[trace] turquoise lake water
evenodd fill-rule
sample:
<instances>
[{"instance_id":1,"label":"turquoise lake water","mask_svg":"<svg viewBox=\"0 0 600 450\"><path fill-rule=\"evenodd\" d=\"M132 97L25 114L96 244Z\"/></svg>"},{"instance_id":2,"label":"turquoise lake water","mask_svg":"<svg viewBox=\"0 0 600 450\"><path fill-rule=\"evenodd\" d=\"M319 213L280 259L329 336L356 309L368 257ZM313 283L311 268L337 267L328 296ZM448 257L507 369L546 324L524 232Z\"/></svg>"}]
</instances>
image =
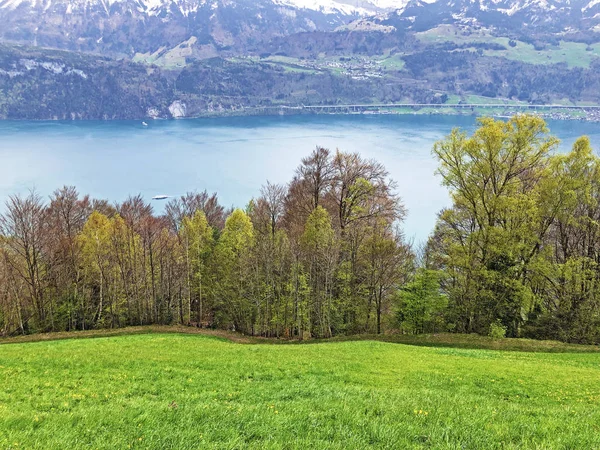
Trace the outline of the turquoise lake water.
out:
<instances>
[{"instance_id":1,"label":"turquoise lake water","mask_svg":"<svg viewBox=\"0 0 600 450\"><path fill-rule=\"evenodd\" d=\"M476 120L471 117L437 116L289 116L285 117L254 117L165 121L153 121L146 127L137 122L0 122L0 196L3 204L7 196L34 188L45 196L63 185L75 185L80 192L119 202L131 194L141 194L149 199L156 194L180 195L188 191L201 190L217 191L223 204L242 207L257 194L267 179L273 183L284 183L290 180L302 157L308 155L317 145L361 154L385 163L409 211L404 226L406 235L418 241L424 240L433 228L437 212L448 203L448 194L435 175L436 163L431 156L431 146L457 126L472 132ZM577 137L584 134L590 136L595 149L600 149L600 125L573 121L548 122L552 132L562 140L561 150L568 149ZM164 203L153 202L157 211L161 213Z\"/></svg>"}]
</instances>

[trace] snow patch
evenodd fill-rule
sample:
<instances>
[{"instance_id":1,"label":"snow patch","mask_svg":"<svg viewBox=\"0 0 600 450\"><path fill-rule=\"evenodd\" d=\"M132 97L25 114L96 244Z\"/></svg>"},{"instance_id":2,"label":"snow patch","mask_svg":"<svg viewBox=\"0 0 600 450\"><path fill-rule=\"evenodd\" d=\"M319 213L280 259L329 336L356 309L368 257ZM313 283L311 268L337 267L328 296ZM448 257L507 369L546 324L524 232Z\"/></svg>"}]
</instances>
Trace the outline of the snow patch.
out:
<instances>
[{"instance_id":1,"label":"snow patch","mask_svg":"<svg viewBox=\"0 0 600 450\"><path fill-rule=\"evenodd\" d=\"M272 0L274 4L291 7L297 9L303 9L317 11L326 14L361 15L362 16L371 15L378 12L402 9L408 4L409 0L364 0L360 1L352 0Z\"/></svg>"},{"instance_id":2,"label":"snow patch","mask_svg":"<svg viewBox=\"0 0 600 450\"><path fill-rule=\"evenodd\" d=\"M12 79L12 78L17 76L24 75L24 72L14 70L8 71L1 69L0 70L0 75L5 75Z\"/></svg>"},{"instance_id":3,"label":"snow patch","mask_svg":"<svg viewBox=\"0 0 600 450\"><path fill-rule=\"evenodd\" d=\"M597 5L600 4L600 0L593 0L580 10L583 12L585 12Z\"/></svg>"},{"instance_id":4,"label":"snow patch","mask_svg":"<svg viewBox=\"0 0 600 450\"><path fill-rule=\"evenodd\" d=\"M39 65L43 68L55 74L62 74L64 70L65 66L62 64L51 62L43 62Z\"/></svg>"}]
</instances>

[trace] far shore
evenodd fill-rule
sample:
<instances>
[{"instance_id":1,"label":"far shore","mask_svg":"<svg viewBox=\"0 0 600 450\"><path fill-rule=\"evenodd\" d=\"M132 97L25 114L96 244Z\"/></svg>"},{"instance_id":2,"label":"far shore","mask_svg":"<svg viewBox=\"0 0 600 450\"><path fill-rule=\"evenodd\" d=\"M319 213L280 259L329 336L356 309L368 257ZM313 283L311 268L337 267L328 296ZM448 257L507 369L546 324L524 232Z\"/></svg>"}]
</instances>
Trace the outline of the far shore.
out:
<instances>
[{"instance_id":1,"label":"far shore","mask_svg":"<svg viewBox=\"0 0 600 450\"><path fill-rule=\"evenodd\" d=\"M471 117L490 116L498 118L508 118L519 112L534 114L538 115L545 119L558 120L573 120L596 123L600 123L600 105L578 106L563 105L491 104L460 104L454 105L442 104L438 105L432 104L412 105L332 105L290 106L246 107L238 109L226 110L214 110L203 113L177 118L181 119L260 116L333 115L414 115L466 116ZM161 119L157 117L152 119Z\"/></svg>"},{"instance_id":2,"label":"far shore","mask_svg":"<svg viewBox=\"0 0 600 450\"><path fill-rule=\"evenodd\" d=\"M6 121L25 122L29 121L38 122L54 122L119 121L151 121L205 119L242 117L307 116L325 115L336 116L358 116L381 115L396 116L400 115L413 116L451 116L509 118L518 113L534 114L548 120L578 121L592 123L600 123L600 105L578 106L561 105L495 104L459 104L455 105L441 104L416 104L414 105L327 105L293 106L283 105L260 107L243 107L232 109L209 110L175 117L159 116L144 116L136 118L70 119L54 117L36 119L24 118L26 119L0 118L0 122Z\"/></svg>"}]
</instances>

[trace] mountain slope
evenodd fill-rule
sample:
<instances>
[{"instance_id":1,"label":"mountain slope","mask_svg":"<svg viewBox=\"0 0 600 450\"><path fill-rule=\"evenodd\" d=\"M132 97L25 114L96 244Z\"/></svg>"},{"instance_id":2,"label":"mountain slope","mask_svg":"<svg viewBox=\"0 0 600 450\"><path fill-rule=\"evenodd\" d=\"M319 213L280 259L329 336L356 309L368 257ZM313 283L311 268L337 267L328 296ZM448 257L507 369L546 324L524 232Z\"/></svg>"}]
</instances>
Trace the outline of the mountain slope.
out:
<instances>
[{"instance_id":1,"label":"mountain slope","mask_svg":"<svg viewBox=\"0 0 600 450\"><path fill-rule=\"evenodd\" d=\"M148 0L0 0L0 40L69 50L99 52L112 55L131 56L137 53L155 52L162 47L173 47L194 37L197 45L210 55L234 47L242 51L272 37L292 34L297 32L317 30L332 30L339 25L363 16L389 10L393 0Z\"/></svg>"},{"instance_id":2,"label":"mountain slope","mask_svg":"<svg viewBox=\"0 0 600 450\"><path fill-rule=\"evenodd\" d=\"M558 33L593 32L600 23L600 0L594 0L441 0L433 1L411 0L392 14L379 17L379 22L392 23L397 27L421 31L443 24L454 24L472 28L482 27L493 27L500 30L507 30L538 33L542 31Z\"/></svg>"},{"instance_id":3,"label":"mountain slope","mask_svg":"<svg viewBox=\"0 0 600 450\"><path fill-rule=\"evenodd\" d=\"M253 52L260 53L264 45L272 39L303 32L364 29L373 30L373 23L381 30L424 31L446 23L472 29L482 27L505 31L527 39L540 33L581 35L580 40L595 40L600 27L600 0L0 0L0 41L78 51L95 52L111 56L132 57L137 54L148 55L183 45L179 52L183 57L195 59L233 53L243 55Z\"/></svg>"},{"instance_id":4,"label":"mountain slope","mask_svg":"<svg viewBox=\"0 0 600 450\"><path fill-rule=\"evenodd\" d=\"M0 0L0 118L128 118L190 116L212 114L243 114L270 107L367 103L474 103L492 100L538 104L600 103L600 0L177 0Z\"/></svg>"},{"instance_id":5,"label":"mountain slope","mask_svg":"<svg viewBox=\"0 0 600 450\"><path fill-rule=\"evenodd\" d=\"M70 52L0 44L0 119L60 119L64 120L85 119L127 119L189 117L205 115L236 115L260 112L279 113L279 106L296 106L304 104L318 104L387 102L410 98L417 102L432 102L432 95L428 90L409 88L398 82L382 88L378 79L356 79L350 76L342 76L326 71L287 70L284 66L267 62L236 61L214 58L193 62L181 70L165 70L147 65Z\"/></svg>"}]
</instances>

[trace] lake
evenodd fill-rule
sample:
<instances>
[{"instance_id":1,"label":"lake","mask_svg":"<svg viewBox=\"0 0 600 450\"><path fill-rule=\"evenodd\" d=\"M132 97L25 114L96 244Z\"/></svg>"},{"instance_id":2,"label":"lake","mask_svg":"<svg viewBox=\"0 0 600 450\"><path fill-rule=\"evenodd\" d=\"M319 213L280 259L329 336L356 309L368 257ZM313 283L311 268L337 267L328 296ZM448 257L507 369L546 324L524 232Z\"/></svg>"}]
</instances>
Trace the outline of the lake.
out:
<instances>
[{"instance_id":1,"label":"lake","mask_svg":"<svg viewBox=\"0 0 600 450\"><path fill-rule=\"evenodd\" d=\"M475 119L471 117L441 116L313 116L253 117L164 121L152 121L144 128L140 122L0 122L0 194L3 203L7 196L34 188L45 196L63 185L75 185L80 192L120 202L130 194L141 194L148 199L157 194L180 195L188 191L200 190L217 191L223 204L242 207L257 194L267 179L273 183L284 183L290 180L302 157L308 155L317 145L361 154L383 162L398 185L398 190L409 211L404 227L407 236L421 242L432 231L438 211L449 203L447 192L435 175L436 164L431 155L431 146L457 126L471 131L475 128ZM600 145L600 124L571 121L550 121L549 125L552 132L562 140L561 149L568 149L577 137L584 134L589 135L596 150ZM159 213L165 203L155 202L154 206Z\"/></svg>"}]
</instances>

